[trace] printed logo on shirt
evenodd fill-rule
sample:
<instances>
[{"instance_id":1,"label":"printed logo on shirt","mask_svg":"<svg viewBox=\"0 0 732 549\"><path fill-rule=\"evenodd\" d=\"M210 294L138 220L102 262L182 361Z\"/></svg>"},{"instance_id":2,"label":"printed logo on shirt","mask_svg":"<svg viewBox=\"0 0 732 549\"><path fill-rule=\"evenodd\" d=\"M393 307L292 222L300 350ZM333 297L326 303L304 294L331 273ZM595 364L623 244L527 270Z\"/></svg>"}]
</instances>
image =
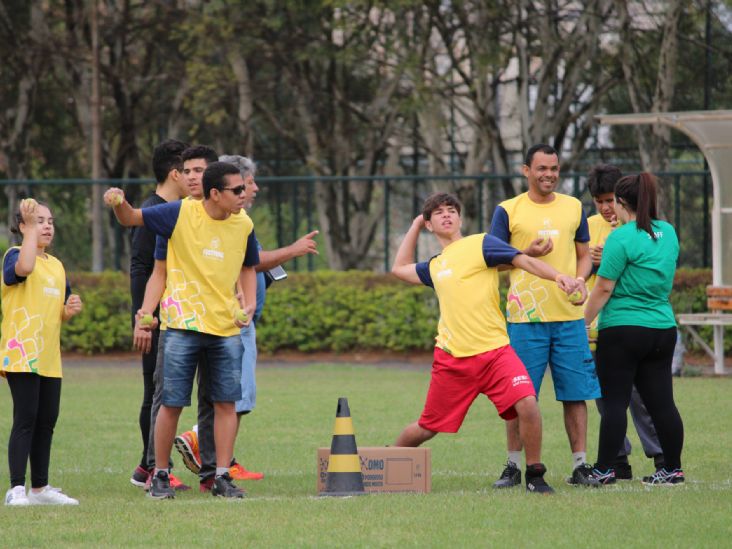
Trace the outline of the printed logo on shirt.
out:
<instances>
[{"instance_id":1,"label":"printed logo on shirt","mask_svg":"<svg viewBox=\"0 0 732 549\"><path fill-rule=\"evenodd\" d=\"M438 265L438 269L436 273L436 278L439 280L447 277L452 276L453 272L451 268L448 267L447 260L441 259Z\"/></svg>"},{"instance_id":2,"label":"printed logo on shirt","mask_svg":"<svg viewBox=\"0 0 732 549\"><path fill-rule=\"evenodd\" d=\"M206 257L222 261L224 260L224 252L218 250L221 244L220 239L214 236L211 241L208 248L203 248L203 256Z\"/></svg>"},{"instance_id":3,"label":"printed logo on shirt","mask_svg":"<svg viewBox=\"0 0 732 549\"><path fill-rule=\"evenodd\" d=\"M60 297L61 291L55 286L56 282L54 276L48 276L46 282L47 286L43 286L43 291L44 295L56 297Z\"/></svg>"},{"instance_id":4,"label":"printed logo on shirt","mask_svg":"<svg viewBox=\"0 0 732 549\"><path fill-rule=\"evenodd\" d=\"M553 229L551 219L545 218L543 221L544 228L537 231L538 237L545 239L558 238L560 233L558 229Z\"/></svg>"},{"instance_id":5,"label":"printed logo on shirt","mask_svg":"<svg viewBox=\"0 0 732 549\"><path fill-rule=\"evenodd\" d=\"M526 375L518 375L520 376L515 376L512 381L512 386L515 387L522 384L526 384L531 383L530 378Z\"/></svg>"}]
</instances>

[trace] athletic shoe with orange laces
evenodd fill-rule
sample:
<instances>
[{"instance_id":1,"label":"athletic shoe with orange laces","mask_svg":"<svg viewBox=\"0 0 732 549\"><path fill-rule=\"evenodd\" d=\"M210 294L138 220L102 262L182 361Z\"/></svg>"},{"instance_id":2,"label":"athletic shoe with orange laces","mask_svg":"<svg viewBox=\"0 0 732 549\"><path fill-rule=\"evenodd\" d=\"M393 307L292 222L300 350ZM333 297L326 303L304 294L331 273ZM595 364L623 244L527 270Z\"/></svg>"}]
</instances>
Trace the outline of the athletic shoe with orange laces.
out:
<instances>
[{"instance_id":1,"label":"athletic shoe with orange laces","mask_svg":"<svg viewBox=\"0 0 732 549\"><path fill-rule=\"evenodd\" d=\"M174 445L181 455L184 463L189 470L195 474L198 474L201 468L201 460L199 450L198 439L197 434L193 431L187 431L175 437Z\"/></svg>"},{"instance_id":2,"label":"athletic shoe with orange laces","mask_svg":"<svg viewBox=\"0 0 732 549\"><path fill-rule=\"evenodd\" d=\"M260 480L264 478L264 474L260 472L252 472L245 469L242 465L235 461L233 463L229 470L229 473L232 479L237 480Z\"/></svg>"}]
</instances>

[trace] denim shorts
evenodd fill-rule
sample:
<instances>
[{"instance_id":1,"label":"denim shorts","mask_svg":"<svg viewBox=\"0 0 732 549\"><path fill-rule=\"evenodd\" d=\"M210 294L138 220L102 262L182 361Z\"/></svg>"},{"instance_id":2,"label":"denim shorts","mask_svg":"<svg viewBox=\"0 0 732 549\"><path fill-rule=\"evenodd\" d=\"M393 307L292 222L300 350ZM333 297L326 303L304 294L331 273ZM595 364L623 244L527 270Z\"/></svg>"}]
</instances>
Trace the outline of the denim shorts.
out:
<instances>
[{"instance_id":1,"label":"denim shorts","mask_svg":"<svg viewBox=\"0 0 732 549\"><path fill-rule=\"evenodd\" d=\"M209 400L213 402L236 402L242 398L240 382L241 376L242 344L239 336L222 337L189 330L169 329L164 340L164 374L162 404L169 407L181 407L190 406L192 387L200 355L205 360L201 360L201 367L207 369L206 375Z\"/></svg>"},{"instance_id":2,"label":"denim shorts","mask_svg":"<svg viewBox=\"0 0 732 549\"><path fill-rule=\"evenodd\" d=\"M241 414L250 412L255 408L256 402L256 385L255 374L257 357L256 338L256 331L254 321L247 326L242 328L240 334L241 339L243 346L243 353L241 373L241 386L242 398L235 403L236 412Z\"/></svg>"},{"instance_id":3,"label":"denim shorts","mask_svg":"<svg viewBox=\"0 0 732 549\"><path fill-rule=\"evenodd\" d=\"M600 397L601 393L593 359L588 342L584 321L580 319L575 321L545 322L507 323L507 329L511 344L526 368L538 396L547 364L550 368L557 400L570 402L596 399Z\"/></svg>"}]
</instances>

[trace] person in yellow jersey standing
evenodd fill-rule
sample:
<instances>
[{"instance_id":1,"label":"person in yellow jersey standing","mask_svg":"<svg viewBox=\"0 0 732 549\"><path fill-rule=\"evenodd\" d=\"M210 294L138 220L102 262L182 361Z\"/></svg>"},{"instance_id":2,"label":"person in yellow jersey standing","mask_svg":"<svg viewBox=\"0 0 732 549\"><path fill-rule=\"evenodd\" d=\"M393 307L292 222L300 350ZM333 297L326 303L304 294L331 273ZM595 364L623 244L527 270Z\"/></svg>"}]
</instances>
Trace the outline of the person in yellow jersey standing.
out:
<instances>
[{"instance_id":1,"label":"person in yellow jersey standing","mask_svg":"<svg viewBox=\"0 0 732 549\"><path fill-rule=\"evenodd\" d=\"M0 344L2 351L0 375L7 380L13 400L13 424L8 445L8 459L11 486L5 497L5 506L48 505L78 505L79 501L66 495L60 489L51 487L48 482L52 437L59 413L62 372L60 345L60 324L82 311L82 303L79 296L71 293L63 266L60 261L46 252L54 237L54 219L48 206L26 198L21 203L12 232L22 234L22 246L8 249L3 259L1 295L2 299L2 337ZM29 459L31 468L31 489L26 495L25 482L26 469Z\"/></svg>"},{"instance_id":2,"label":"person in yellow jersey standing","mask_svg":"<svg viewBox=\"0 0 732 549\"><path fill-rule=\"evenodd\" d=\"M545 467L540 461L542 433L541 418L535 396L535 391L524 367L509 343L504 318L500 311L498 267L506 266L524 269L556 285L561 292L574 292L578 284L573 277L562 274L548 264L528 256L502 241L488 234L479 234L463 237L461 233L460 203L452 195L437 192L425 201L421 215L415 218L397 253L392 271L398 278L413 284L423 284L433 288L438 298L440 313L430 385L421 417L404 429L395 442L395 446L418 446L440 433L454 433L458 431L468 410L479 394L484 394L492 401L503 420L517 421L526 455L526 489L533 493L552 493L553 489L544 480ZM414 253L418 237L423 227L434 234L442 248L442 252L427 262L414 263Z\"/></svg>"},{"instance_id":3,"label":"person in yellow jersey standing","mask_svg":"<svg viewBox=\"0 0 732 549\"><path fill-rule=\"evenodd\" d=\"M125 226L144 226L167 240L166 288L161 310L167 325L164 354L162 404L155 426L155 469L149 493L153 499L173 498L176 492L170 487L168 466L179 417L183 407L190 405L192 388L200 353L204 355L208 378L209 397L214 403L214 435L216 451L216 472L212 495L233 498L243 497L243 491L234 485L229 472L237 424L234 403L242 398L240 385L242 348L239 331L253 316L256 305L256 276L254 268L259 262L252 221L243 210L245 186L238 168L223 162L212 162L203 173L204 199L178 201L143 209L133 209L124 199L123 190L115 188L105 191L105 202L113 207L118 220ZM237 281L242 289L242 299L238 299L235 290Z\"/></svg>"},{"instance_id":4,"label":"person in yellow jersey standing","mask_svg":"<svg viewBox=\"0 0 732 549\"><path fill-rule=\"evenodd\" d=\"M528 182L529 190L498 205L493 216L490 234L563 272L572 273L579 283L579 293L571 300L553 285L529 273L516 269L511 271L507 303L508 334L512 345L526 367L538 395L548 364L551 370L556 398L563 403L564 420L572 454L573 471L567 482L572 485L599 486L591 465L586 461L587 411L586 401L600 397L600 389L584 326L582 305L587 297L585 281L591 273L591 261L588 243L590 239L587 222L581 203L573 197L555 192L559 179L560 167L557 151L549 145L539 144L529 147L522 170ZM521 483L519 466L521 442L517 423L509 421L507 425L508 460L501 477L492 485L496 488L507 488Z\"/></svg>"}]
</instances>

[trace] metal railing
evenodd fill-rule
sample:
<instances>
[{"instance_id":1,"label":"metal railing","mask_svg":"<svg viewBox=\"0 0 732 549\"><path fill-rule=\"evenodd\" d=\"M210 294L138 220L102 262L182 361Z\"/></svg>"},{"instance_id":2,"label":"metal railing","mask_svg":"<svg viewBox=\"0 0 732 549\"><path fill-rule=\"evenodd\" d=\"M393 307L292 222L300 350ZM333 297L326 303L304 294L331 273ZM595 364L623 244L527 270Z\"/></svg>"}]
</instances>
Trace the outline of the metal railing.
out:
<instances>
[{"instance_id":1,"label":"metal railing","mask_svg":"<svg viewBox=\"0 0 732 549\"><path fill-rule=\"evenodd\" d=\"M318 227L317 188L342 191L348 185L370 185L373 191L365 215L382 217L364 262L365 268L389 270L398 239L418 212L424 197L434 190L467 192L472 199L465 212L468 232L481 232L488 229L493 209L505 197L507 188L521 189L525 182L520 174L482 174L478 175L321 177L311 176L257 177L260 192L251 214L255 221L255 229L265 249L284 246ZM18 196L29 195L48 201L54 211L59 229L55 243L56 253L72 268L89 269L91 253L90 238L91 233L89 185L122 186L133 204L138 204L155 188L152 179L48 179L44 180L0 180L1 187L14 186ZM708 267L710 263L710 173L703 171L678 171L658 174L665 194L667 216L674 224L682 242L681 265L692 267ZM127 266L128 246L124 238L124 231L110 216L105 244L105 264L119 270ZM562 174L561 190L582 200L588 215L595 209L586 187L586 173ZM328 267L321 250L321 256L296 259L289 264L292 270L311 270ZM0 193L0 219L8 219L8 192ZM342 215L348 215L349 199L345 199Z\"/></svg>"}]
</instances>

